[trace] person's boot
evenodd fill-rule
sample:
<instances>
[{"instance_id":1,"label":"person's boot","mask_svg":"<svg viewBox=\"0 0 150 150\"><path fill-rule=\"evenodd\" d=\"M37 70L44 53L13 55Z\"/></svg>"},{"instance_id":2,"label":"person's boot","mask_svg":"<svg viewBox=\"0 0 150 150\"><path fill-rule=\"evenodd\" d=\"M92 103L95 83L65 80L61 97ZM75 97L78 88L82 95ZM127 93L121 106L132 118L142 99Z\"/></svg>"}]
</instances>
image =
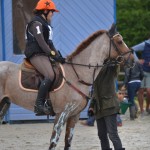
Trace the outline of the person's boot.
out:
<instances>
[{"instance_id":1,"label":"person's boot","mask_svg":"<svg viewBox=\"0 0 150 150\"><path fill-rule=\"evenodd\" d=\"M47 94L49 91L51 87L52 83L53 82L49 79L44 79L41 83L39 89L37 98L35 104L34 111L36 114L37 115L48 115L50 112L50 107L47 106L46 108L44 105L46 98Z\"/></svg>"},{"instance_id":2,"label":"person's boot","mask_svg":"<svg viewBox=\"0 0 150 150\"><path fill-rule=\"evenodd\" d=\"M136 103L135 104L135 118L138 118L139 115L138 111L138 107Z\"/></svg>"},{"instance_id":3,"label":"person's boot","mask_svg":"<svg viewBox=\"0 0 150 150\"><path fill-rule=\"evenodd\" d=\"M130 120L134 120L136 117L136 111L135 106L130 106L129 108L130 116Z\"/></svg>"},{"instance_id":4,"label":"person's boot","mask_svg":"<svg viewBox=\"0 0 150 150\"><path fill-rule=\"evenodd\" d=\"M109 149L101 149L104 150L112 150L112 148L107 148Z\"/></svg>"},{"instance_id":5,"label":"person's boot","mask_svg":"<svg viewBox=\"0 0 150 150\"><path fill-rule=\"evenodd\" d=\"M114 149L117 150L125 150L125 148L121 148L119 149Z\"/></svg>"}]
</instances>

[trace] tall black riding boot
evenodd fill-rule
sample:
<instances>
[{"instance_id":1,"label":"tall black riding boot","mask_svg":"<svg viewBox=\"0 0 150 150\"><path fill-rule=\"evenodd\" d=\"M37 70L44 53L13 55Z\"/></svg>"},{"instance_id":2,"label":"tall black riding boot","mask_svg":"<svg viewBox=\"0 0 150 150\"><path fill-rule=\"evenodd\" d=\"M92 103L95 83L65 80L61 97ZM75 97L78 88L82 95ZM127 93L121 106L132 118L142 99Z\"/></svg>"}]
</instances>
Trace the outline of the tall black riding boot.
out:
<instances>
[{"instance_id":1,"label":"tall black riding boot","mask_svg":"<svg viewBox=\"0 0 150 150\"><path fill-rule=\"evenodd\" d=\"M39 88L38 94L35 104L35 110L34 111L36 114L37 115L47 114L48 112L47 108L45 107L44 106L44 102L45 104L46 97L51 87L52 83L53 82L49 79L44 79L41 83L40 87Z\"/></svg>"}]
</instances>

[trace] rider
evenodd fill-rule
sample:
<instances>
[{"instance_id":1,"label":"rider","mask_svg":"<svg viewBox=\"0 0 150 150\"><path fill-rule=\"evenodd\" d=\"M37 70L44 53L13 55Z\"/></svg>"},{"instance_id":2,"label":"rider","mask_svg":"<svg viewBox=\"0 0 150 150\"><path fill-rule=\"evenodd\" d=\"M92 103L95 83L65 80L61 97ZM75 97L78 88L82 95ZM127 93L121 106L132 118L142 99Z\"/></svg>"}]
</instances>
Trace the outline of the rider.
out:
<instances>
[{"instance_id":1,"label":"rider","mask_svg":"<svg viewBox=\"0 0 150 150\"><path fill-rule=\"evenodd\" d=\"M51 20L54 12L59 12L56 8L54 2L51 0L39 0L33 12L34 16L31 21L27 24L26 29L26 43L25 54L27 58L31 63L37 70L39 72L44 76L43 80L40 85L37 97L35 104L34 111L37 114L35 115L46 114L48 110L49 112L48 108L44 107L45 100L49 91L50 91L53 82L55 78L55 74L54 74L51 62L51 58L52 59L61 63L65 63L65 60L56 50L53 44L52 39L53 31L52 33Z\"/></svg>"}]
</instances>

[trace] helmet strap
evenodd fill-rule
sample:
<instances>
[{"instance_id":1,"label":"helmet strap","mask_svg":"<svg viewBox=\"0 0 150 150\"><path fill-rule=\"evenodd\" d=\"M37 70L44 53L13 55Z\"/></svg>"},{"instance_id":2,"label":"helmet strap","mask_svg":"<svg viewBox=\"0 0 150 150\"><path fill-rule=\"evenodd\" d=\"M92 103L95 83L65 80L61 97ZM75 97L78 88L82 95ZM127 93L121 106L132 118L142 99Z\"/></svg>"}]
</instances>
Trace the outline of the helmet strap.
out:
<instances>
[{"instance_id":1,"label":"helmet strap","mask_svg":"<svg viewBox=\"0 0 150 150\"><path fill-rule=\"evenodd\" d=\"M46 21L47 19L47 15L49 15L44 13L43 16L44 14Z\"/></svg>"},{"instance_id":2,"label":"helmet strap","mask_svg":"<svg viewBox=\"0 0 150 150\"><path fill-rule=\"evenodd\" d=\"M43 12L44 17L45 15L45 17L47 21L47 17L50 11L49 9L47 13L45 13Z\"/></svg>"}]
</instances>

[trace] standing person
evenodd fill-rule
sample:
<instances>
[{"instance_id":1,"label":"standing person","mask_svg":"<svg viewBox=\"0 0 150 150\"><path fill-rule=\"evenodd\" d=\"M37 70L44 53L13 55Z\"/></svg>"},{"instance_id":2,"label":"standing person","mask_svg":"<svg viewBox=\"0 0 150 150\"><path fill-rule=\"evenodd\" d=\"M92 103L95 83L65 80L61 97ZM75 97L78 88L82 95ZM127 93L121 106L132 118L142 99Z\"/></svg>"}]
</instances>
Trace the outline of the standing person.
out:
<instances>
[{"instance_id":1,"label":"standing person","mask_svg":"<svg viewBox=\"0 0 150 150\"><path fill-rule=\"evenodd\" d=\"M31 63L37 70L39 72L44 76L43 80L40 85L37 97L35 104L35 110L36 115L46 114L50 111L49 110L48 108L44 107L44 103L47 96L51 88L54 81L55 77L51 63L51 59L52 59L59 62L64 63L65 60L59 54L56 50L53 44L52 39L53 34L51 25L51 21L54 12L59 12L56 8L54 2L51 0L39 0L33 12L34 16L31 21L27 24L26 31L26 43L25 54L27 58Z\"/></svg>"},{"instance_id":2,"label":"standing person","mask_svg":"<svg viewBox=\"0 0 150 150\"><path fill-rule=\"evenodd\" d=\"M123 101L125 97L125 92L121 90L118 90L117 95L119 103L123 102ZM117 126L121 126L120 127L122 126L122 120L120 114L117 114Z\"/></svg>"},{"instance_id":3,"label":"standing person","mask_svg":"<svg viewBox=\"0 0 150 150\"><path fill-rule=\"evenodd\" d=\"M144 100L144 91L146 91L146 113L150 113L150 37L149 39L137 45L132 47L132 48L134 51L135 60L139 61L142 65L144 73L144 77L141 83L141 87L138 93L138 98L141 114L142 115L144 115L145 114L143 106ZM136 54L136 52L137 52L140 51L142 52L142 59L138 59L138 58Z\"/></svg>"},{"instance_id":4,"label":"standing person","mask_svg":"<svg viewBox=\"0 0 150 150\"><path fill-rule=\"evenodd\" d=\"M129 108L130 114L130 120L135 120L133 119L137 118L137 107L135 103L134 99L138 90L140 89L141 85L141 80L143 79L144 75L143 69L141 64L139 62L135 62L135 63L134 67L130 68L125 68L125 79L124 83L126 88L127 88L128 100L129 103L131 104Z\"/></svg>"},{"instance_id":5,"label":"standing person","mask_svg":"<svg viewBox=\"0 0 150 150\"><path fill-rule=\"evenodd\" d=\"M119 111L119 102L117 97L115 84L117 76L118 71L117 70L118 66L104 66L98 75L93 85L94 87L94 95L93 93L94 98L91 102L90 108L93 108L97 124L98 134L100 141L102 150L112 150L110 147L109 139L111 140L115 149L116 150L125 150L125 148L122 148L122 143L118 134L116 117Z\"/></svg>"}]
</instances>

